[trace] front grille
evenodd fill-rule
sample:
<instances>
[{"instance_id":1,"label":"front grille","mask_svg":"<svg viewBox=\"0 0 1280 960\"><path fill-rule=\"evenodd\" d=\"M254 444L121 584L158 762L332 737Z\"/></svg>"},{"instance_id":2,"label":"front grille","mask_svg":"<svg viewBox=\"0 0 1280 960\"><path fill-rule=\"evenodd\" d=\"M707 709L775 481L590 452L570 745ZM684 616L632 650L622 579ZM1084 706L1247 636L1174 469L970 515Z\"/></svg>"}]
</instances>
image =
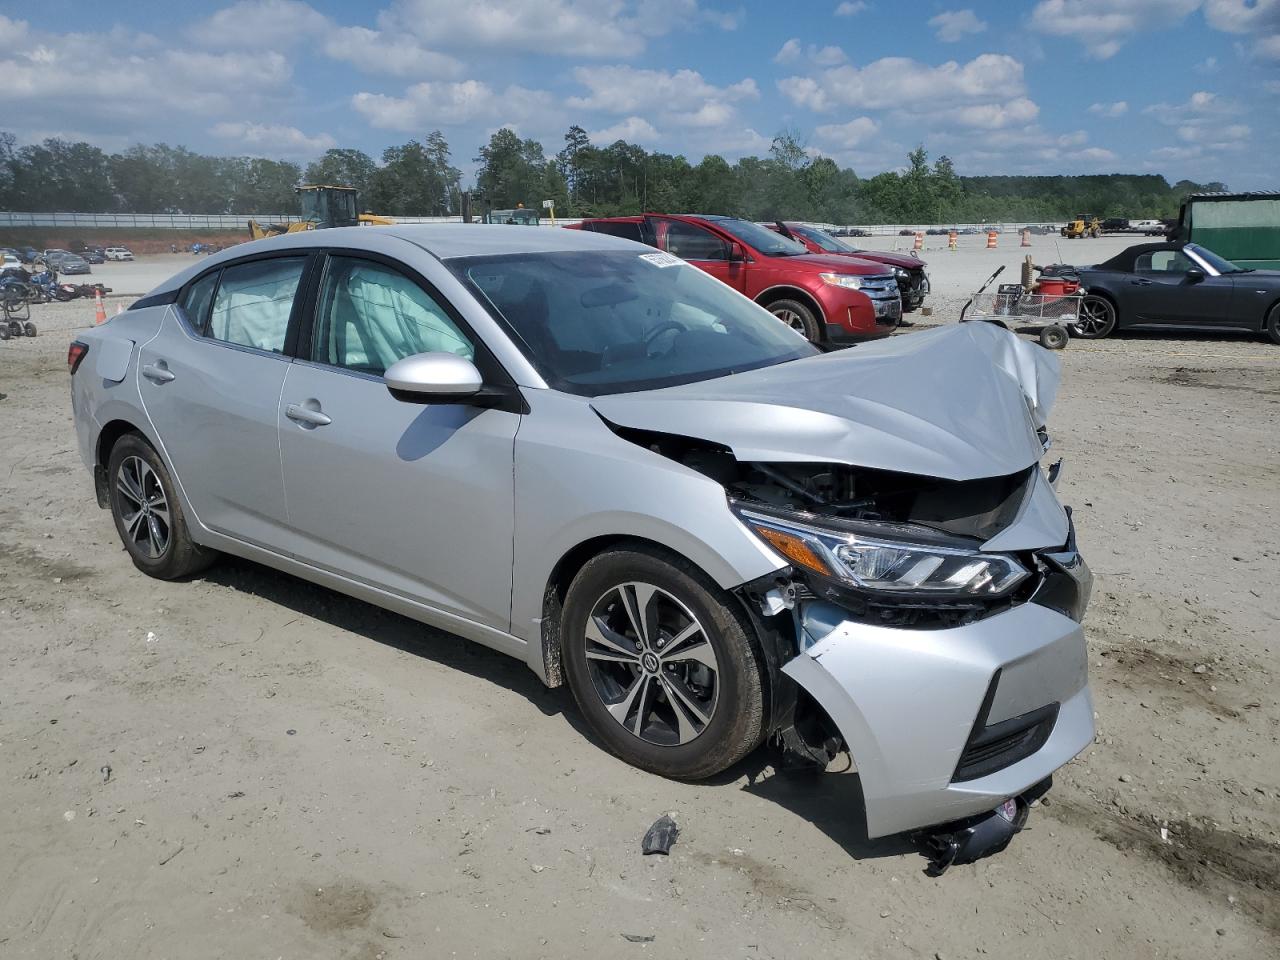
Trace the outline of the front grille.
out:
<instances>
[{"instance_id":1,"label":"front grille","mask_svg":"<svg viewBox=\"0 0 1280 960\"><path fill-rule=\"evenodd\" d=\"M1001 674L998 670L989 687L968 742L958 761L952 782L970 781L997 772L1035 753L1047 742L1057 718L1060 705L1056 702L1026 713L988 726L986 722Z\"/></svg>"},{"instance_id":2,"label":"front grille","mask_svg":"<svg viewBox=\"0 0 1280 960\"><path fill-rule=\"evenodd\" d=\"M896 280L891 276L862 277L861 291L873 299L884 299L897 297L899 292Z\"/></svg>"}]
</instances>

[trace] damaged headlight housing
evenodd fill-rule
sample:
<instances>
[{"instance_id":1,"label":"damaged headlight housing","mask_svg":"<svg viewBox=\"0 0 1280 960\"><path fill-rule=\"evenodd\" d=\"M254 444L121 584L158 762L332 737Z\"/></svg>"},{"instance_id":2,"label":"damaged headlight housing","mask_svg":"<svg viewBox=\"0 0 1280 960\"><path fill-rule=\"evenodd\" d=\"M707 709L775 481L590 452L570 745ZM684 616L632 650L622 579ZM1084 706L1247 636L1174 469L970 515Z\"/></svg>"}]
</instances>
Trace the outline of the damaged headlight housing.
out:
<instances>
[{"instance_id":1,"label":"damaged headlight housing","mask_svg":"<svg viewBox=\"0 0 1280 960\"><path fill-rule=\"evenodd\" d=\"M863 285L863 278L859 276L833 273L823 273L819 275L821 280L826 283L832 285L855 290L860 290Z\"/></svg>"},{"instance_id":2,"label":"damaged headlight housing","mask_svg":"<svg viewBox=\"0 0 1280 960\"><path fill-rule=\"evenodd\" d=\"M997 553L987 553L953 542L899 539L891 534L911 532L893 524L876 525L841 521L826 522L809 514L801 516L754 509L738 504L735 513L757 535L791 563L804 570L860 590L892 595L916 595L941 599L992 599L1008 595L1031 574L1014 556Z\"/></svg>"}]
</instances>

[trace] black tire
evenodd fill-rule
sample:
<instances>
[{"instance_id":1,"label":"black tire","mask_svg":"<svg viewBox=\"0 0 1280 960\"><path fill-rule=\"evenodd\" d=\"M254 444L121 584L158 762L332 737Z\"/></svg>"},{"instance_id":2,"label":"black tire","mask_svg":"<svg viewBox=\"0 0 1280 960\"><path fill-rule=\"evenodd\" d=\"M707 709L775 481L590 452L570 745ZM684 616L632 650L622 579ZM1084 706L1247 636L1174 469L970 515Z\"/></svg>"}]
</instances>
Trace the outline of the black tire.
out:
<instances>
[{"instance_id":1,"label":"black tire","mask_svg":"<svg viewBox=\"0 0 1280 960\"><path fill-rule=\"evenodd\" d=\"M10 336L15 337L22 337L24 332L22 321L16 320L7 320Z\"/></svg>"},{"instance_id":2,"label":"black tire","mask_svg":"<svg viewBox=\"0 0 1280 960\"><path fill-rule=\"evenodd\" d=\"M729 597L692 563L659 549L638 545L629 549L614 549L596 556L579 571L566 595L561 625L563 663L570 688L591 729L615 755L634 766L673 779L698 781L731 766L762 743L765 731L763 654L748 619ZM604 618L623 608L619 591L632 584L656 587L650 607L654 614L640 616L658 640L652 649L660 652L664 638L670 645L663 657L673 658L650 666L588 659L588 649L597 657L608 648L586 638L589 616L597 635ZM686 732L698 728L698 715L677 705L676 700L706 690L693 682L689 657L680 667L670 625L664 625L662 604L673 610L672 599L701 628L682 652L708 644L714 667L703 672L714 678L714 695L705 722L689 739ZM622 684L640 684L639 703L649 696L647 715L637 709L633 721ZM639 633L632 628L632 637L613 633L642 652L646 647L636 641ZM605 687L619 691L616 699L606 699ZM608 707L610 703L624 715L617 719ZM706 709L707 701L701 698L695 705Z\"/></svg>"},{"instance_id":3,"label":"black tire","mask_svg":"<svg viewBox=\"0 0 1280 960\"><path fill-rule=\"evenodd\" d=\"M1072 332L1077 336L1084 339L1102 339L1113 333L1116 328L1118 319L1115 305L1103 297L1086 295L1081 301L1079 315Z\"/></svg>"},{"instance_id":4,"label":"black tire","mask_svg":"<svg viewBox=\"0 0 1280 960\"><path fill-rule=\"evenodd\" d=\"M812 309L803 303L792 299L782 299L770 303L767 308L775 317L800 332L811 342L820 343L822 338L820 324Z\"/></svg>"},{"instance_id":5,"label":"black tire","mask_svg":"<svg viewBox=\"0 0 1280 960\"><path fill-rule=\"evenodd\" d=\"M23 324L25 336L35 338L38 332L35 324L31 321L27 321Z\"/></svg>"},{"instance_id":6,"label":"black tire","mask_svg":"<svg viewBox=\"0 0 1280 960\"><path fill-rule=\"evenodd\" d=\"M1039 335L1039 341L1044 348L1052 350L1061 350L1067 346L1069 339L1068 330L1059 324L1053 324L1042 328Z\"/></svg>"},{"instance_id":7,"label":"black tire","mask_svg":"<svg viewBox=\"0 0 1280 960\"><path fill-rule=\"evenodd\" d=\"M127 552L139 570L157 579L170 580L186 577L207 567L217 557L215 552L199 546L191 539L172 479L163 461L141 434L129 433L120 438L112 448L107 468L109 500L116 527ZM122 470L134 480L135 495L139 490L150 505L140 521L136 521L138 502L136 497L126 492L127 481L122 482ZM154 496L157 492L163 496L163 516ZM162 547L154 549L162 538Z\"/></svg>"},{"instance_id":8,"label":"black tire","mask_svg":"<svg viewBox=\"0 0 1280 960\"><path fill-rule=\"evenodd\" d=\"M10 339L10 331L8 323L4 322L0 322L0 341L6 341Z\"/></svg>"},{"instance_id":9,"label":"black tire","mask_svg":"<svg viewBox=\"0 0 1280 960\"><path fill-rule=\"evenodd\" d=\"M1272 343L1280 345L1280 303L1277 303L1269 312L1264 328L1264 333Z\"/></svg>"}]
</instances>

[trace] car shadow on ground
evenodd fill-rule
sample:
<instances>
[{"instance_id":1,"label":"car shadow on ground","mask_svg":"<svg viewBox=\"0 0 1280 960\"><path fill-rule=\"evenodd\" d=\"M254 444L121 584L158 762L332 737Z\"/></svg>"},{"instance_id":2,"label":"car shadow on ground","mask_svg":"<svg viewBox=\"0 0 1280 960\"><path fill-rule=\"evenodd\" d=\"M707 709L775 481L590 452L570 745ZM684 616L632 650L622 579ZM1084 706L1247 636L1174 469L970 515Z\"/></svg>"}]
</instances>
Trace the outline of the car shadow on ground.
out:
<instances>
[{"instance_id":1,"label":"car shadow on ground","mask_svg":"<svg viewBox=\"0 0 1280 960\"><path fill-rule=\"evenodd\" d=\"M609 751L584 722L567 687L548 689L523 662L487 647L376 606L246 560L226 556L202 575L206 582L257 597L348 632L468 674L524 696L548 717L562 715L574 730L605 753ZM914 852L916 847L905 835L872 840L866 835L864 802L858 775L782 767L780 753L771 747L760 747L734 766L703 782L709 786L740 786L743 791L772 802L793 815L812 823L854 859L874 859Z\"/></svg>"}]
</instances>

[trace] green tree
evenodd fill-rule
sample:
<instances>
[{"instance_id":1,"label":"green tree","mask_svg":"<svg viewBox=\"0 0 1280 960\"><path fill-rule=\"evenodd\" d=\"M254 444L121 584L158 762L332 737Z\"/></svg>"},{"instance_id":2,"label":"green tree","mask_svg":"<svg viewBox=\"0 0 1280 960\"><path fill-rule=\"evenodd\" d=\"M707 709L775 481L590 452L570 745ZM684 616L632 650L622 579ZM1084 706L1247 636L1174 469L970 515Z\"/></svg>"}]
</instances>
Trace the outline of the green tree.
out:
<instances>
[{"instance_id":1,"label":"green tree","mask_svg":"<svg viewBox=\"0 0 1280 960\"><path fill-rule=\"evenodd\" d=\"M386 148L382 157L383 165L375 171L371 179L369 207L378 213L394 216L445 216L458 210L460 171L451 165L447 141L439 131L432 131L424 143L414 140L400 146Z\"/></svg>"},{"instance_id":2,"label":"green tree","mask_svg":"<svg viewBox=\"0 0 1280 960\"><path fill-rule=\"evenodd\" d=\"M477 185L483 196L485 206L492 209L511 209L522 203L527 207L539 207L546 191L545 178L547 163L541 144L533 139L522 140L509 127L503 127L492 135L488 144L481 147L476 162L480 164L477 176Z\"/></svg>"},{"instance_id":3,"label":"green tree","mask_svg":"<svg viewBox=\"0 0 1280 960\"><path fill-rule=\"evenodd\" d=\"M367 154L357 149L335 148L326 151L322 156L308 165L303 178L307 184L349 186L358 191L361 210L368 206L372 182L377 169L376 162Z\"/></svg>"}]
</instances>

